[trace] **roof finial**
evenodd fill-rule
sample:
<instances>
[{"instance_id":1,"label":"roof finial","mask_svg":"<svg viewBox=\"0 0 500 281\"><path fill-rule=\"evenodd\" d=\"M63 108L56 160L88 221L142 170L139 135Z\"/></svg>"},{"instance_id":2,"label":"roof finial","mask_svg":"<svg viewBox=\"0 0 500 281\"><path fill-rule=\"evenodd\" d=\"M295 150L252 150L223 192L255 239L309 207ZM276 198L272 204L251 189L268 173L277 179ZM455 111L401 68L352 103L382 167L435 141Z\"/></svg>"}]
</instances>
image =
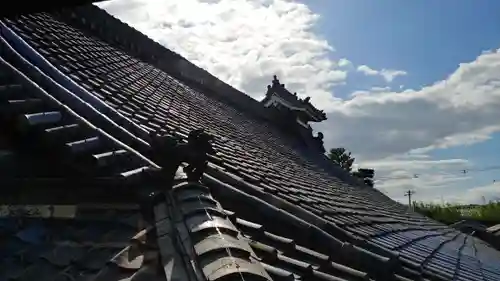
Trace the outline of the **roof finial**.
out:
<instances>
[{"instance_id":1,"label":"roof finial","mask_svg":"<svg viewBox=\"0 0 500 281\"><path fill-rule=\"evenodd\" d=\"M317 147L318 148L320 152L325 153L324 142L323 143L324 136L322 132L318 132L316 137L314 137L312 138L316 141Z\"/></svg>"},{"instance_id":2,"label":"roof finial","mask_svg":"<svg viewBox=\"0 0 500 281\"><path fill-rule=\"evenodd\" d=\"M208 163L208 153L212 154L216 153L211 144L215 136L205 132L202 128L197 130L194 130L189 133L187 145L189 149L189 155L186 159L188 163L188 166L184 167L184 171L187 175L189 180L198 182L201 179L206 168Z\"/></svg>"},{"instance_id":3,"label":"roof finial","mask_svg":"<svg viewBox=\"0 0 500 281\"><path fill-rule=\"evenodd\" d=\"M280 84L280 83L276 75L273 76L273 81L272 82L273 86L281 85Z\"/></svg>"},{"instance_id":4,"label":"roof finial","mask_svg":"<svg viewBox=\"0 0 500 281\"><path fill-rule=\"evenodd\" d=\"M190 132L187 138L187 143L183 143L172 136L152 136L151 145L152 152L155 156L154 159L162 168L162 172L165 176L162 178L167 179L173 179L178 167L180 166L182 162L187 162L188 166L184 167L183 171L187 174L188 180L196 182L200 180L207 165L208 158L207 154L214 154L215 152L211 143L215 136L205 132L203 129L197 129Z\"/></svg>"}]
</instances>

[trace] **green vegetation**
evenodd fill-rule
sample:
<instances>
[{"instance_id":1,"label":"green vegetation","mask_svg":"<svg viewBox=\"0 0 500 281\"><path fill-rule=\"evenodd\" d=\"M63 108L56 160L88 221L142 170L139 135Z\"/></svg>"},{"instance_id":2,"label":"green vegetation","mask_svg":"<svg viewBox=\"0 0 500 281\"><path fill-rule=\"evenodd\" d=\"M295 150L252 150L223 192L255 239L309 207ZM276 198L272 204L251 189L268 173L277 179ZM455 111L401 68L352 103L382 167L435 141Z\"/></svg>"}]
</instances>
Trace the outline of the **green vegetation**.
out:
<instances>
[{"instance_id":1,"label":"green vegetation","mask_svg":"<svg viewBox=\"0 0 500 281\"><path fill-rule=\"evenodd\" d=\"M462 216L460 211L456 205L447 204L443 205L430 203L418 202L414 202L413 205L414 210L428 217L446 224L451 224L456 222L462 219Z\"/></svg>"},{"instance_id":2,"label":"green vegetation","mask_svg":"<svg viewBox=\"0 0 500 281\"><path fill-rule=\"evenodd\" d=\"M344 148L333 148L329 150L328 156L332 161L333 162L338 165L343 169L347 171L351 172L353 163L354 163L355 159L355 158L351 156L351 152L349 152Z\"/></svg>"},{"instance_id":3,"label":"green vegetation","mask_svg":"<svg viewBox=\"0 0 500 281\"><path fill-rule=\"evenodd\" d=\"M375 173L373 169L365 169L361 168L356 171L352 172L352 166L355 160L355 158L351 156L351 152L349 152L344 148L331 148L328 154L329 159L334 163L339 166L343 169L349 172L354 176L362 180L367 186L374 187L374 173Z\"/></svg>"},{"instance_id":4,"label":"green vegetation","mask_svg":"<svg viewBox=\"0 0 500 281\"><path fill-rule=\"evenodd\" d=\"M500 223L500 202L493 202L483 205L478 205L470 206L472 205L449 204L439 204L419 202L414 202L413 204L414 210L424 215L436 220L447 224L451 224L459 221L463 219L472 219L487 223L491 223L493 224Z\"/></svg>"}]
</instances>

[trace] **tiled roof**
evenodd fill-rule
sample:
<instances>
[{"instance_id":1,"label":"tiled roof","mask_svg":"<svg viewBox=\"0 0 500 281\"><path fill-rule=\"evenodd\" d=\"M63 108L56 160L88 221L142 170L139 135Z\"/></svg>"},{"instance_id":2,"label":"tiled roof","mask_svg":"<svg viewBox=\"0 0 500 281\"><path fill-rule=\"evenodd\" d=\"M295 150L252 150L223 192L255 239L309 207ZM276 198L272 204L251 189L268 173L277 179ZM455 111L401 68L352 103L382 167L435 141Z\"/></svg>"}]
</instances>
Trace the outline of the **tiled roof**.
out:
<instances>
[{"instance_id":1,"label":"tiled roof","mask_svg":"<svg viewBox=\"0 0 500 281\"><path fill-rule=\"evenodd\" d=\"M354 184L332 167L317 153L298 147L296 142L276 131L272 124L256 119L249 113L237 109L218 97L189 86L155 66L133 57L127 49L119 49L102 41L98 31L78 29L55 15L41 13L2 20L0 46L2 82L0 89L0 101L7 111L2 111L1 126L8 125L7 138L18 140L40 140L40 147L33 149L41 159L52 158L53 166L45 169L76 177L93 176L117 177L140 183L145 170L158 167L147 157L149 133L169 133L185 138L191 130L203 128L214 135L215 155L210 155L210 164L201 186L194 183L182 184L159 201L151 222L155 226L139 254L124 252L104 267L100 257L88 256L96 263L90 272L95 280L118 280L128 278L166 280L394 280L498 280L500 276L500 253L478 239L459 232L411 211L374 189ZM61 266L56 260L42 259L33 274L0 274L6 280L30 280L37 276L66 272L68 260ZM20 232L17 228L4 233L2 243L8 247L18 244L6 242ZM88 270L72 256L70 262L75 268ZM115 262L126 254L132 257L128 262ZM191 186L201 194L184 194ZM12 146L13 151L22 152L26 146ZM123 237L133 237L134 231L123 231ZM111 231L121 231L121 227L110 225ZM98 226L90 221L83 229ZM118 252L113 249L105 259ZM23 266L16 257L12 262ZM49 239L44 247L52 247ZM142 262L133 262L142 255Z\"/></svg>"},{"instance_id":2,"label":"tiled roof","mask_svg":"<svg viewBox=\"0 0 500 281\"><path fill-rule=\"evenodd\" d=\"M90 4L93 3L101 2L104 0L69 0L62 2L55 0L45 0L42 5L29 5L33 2L22 0L16 3L20 5L8 5L4 7L0 10L0 17L13 16L21 14L39 12L44 11L48 11L56 9L57 10L63 7L74 7L80 5Z\"/></svg>"},{"instance_id":3,"label":"tiled roof","mask_svg":"<svg viewBox=\"0 0 500 281\"><path fill-rule=\"evenodd\" d=\"M457 222L449 226L464 232L469 233L473 231L479 232L483 232L486 231L487 227L480 222L470 219L466 219Z\"/></svg>"},{"instance_id":4,"label":"tiled roof","mask_svg":"<svg viewBox=\"0 0 500 281\"><path fill-rule=\"evenodd\" d=\"M496 236L500 235L500 225L495 225L493 226L492 226L486 229L486 231Z\"/></svg>"},{"instance_id":5,"label":"tiled roof","mask_svg":"<svg viewBox=\"0 0 500 281\"><path fill-rule=\"evenodd\" d=\"M105 265L107 261L129 244L129 240L137 233L137 216L125 213L115 213L108 217L103 211L99 220L91 219L48 219L34 218L24 219L4 218L0 219L0 236L2 240L0 246L0 280L83 280L87 277L98 272Z\"/></svg>"}]
</instances>

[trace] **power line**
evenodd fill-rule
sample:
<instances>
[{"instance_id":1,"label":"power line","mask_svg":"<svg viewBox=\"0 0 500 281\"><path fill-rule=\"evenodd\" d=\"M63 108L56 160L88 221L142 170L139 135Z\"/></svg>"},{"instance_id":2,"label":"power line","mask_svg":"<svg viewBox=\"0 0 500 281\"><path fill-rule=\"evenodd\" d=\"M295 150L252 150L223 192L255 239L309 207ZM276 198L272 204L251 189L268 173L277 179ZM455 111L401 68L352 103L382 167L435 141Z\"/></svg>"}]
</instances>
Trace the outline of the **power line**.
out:
<instances>
[{"instance_id":1,"label":"power line","mask_svg":"<svg viewBox=\"0 0 500 281\"><path fill-rule=\"evenodd\" d=\"M459 174L463 175L467 175L471 173L483 172L495 170L500 170L500 165L495 165L497 166L492 166L480 168L463 169L461 170L452 171L444 173L416 173L410 176L410 175L401 176L389 177L376 177L375 179L376 181L383 180L385 181L390 180L417 179L421 177L421 176L432 175L441 175L448 176L459 175Z\"/></svg>"},{"instance_id":2,"label":"power line","mask_svg":"<svg viewBox=\"0 0 500 281\"><path fill-rule=\"evenodd\" d=\"M500 170L500 165L494 165L496 166L491 166L482 168L478 168L474 169L474 168L466 170L467 172L467 173L472 171L475 172L480 172L494 170Z\"/></svg>"},{"instance_id":3,"label":"power line","mask_svg":"<svg viewBox=\"0 0 500 281\"><path fill-rule=\"evenodd\" d=\"M404 176L388 177L380 177L376 178L376 180L380 180L393 179L408 179L419 178L421 174L414 174L411 176Z\"/></svg>"}]
</instances>

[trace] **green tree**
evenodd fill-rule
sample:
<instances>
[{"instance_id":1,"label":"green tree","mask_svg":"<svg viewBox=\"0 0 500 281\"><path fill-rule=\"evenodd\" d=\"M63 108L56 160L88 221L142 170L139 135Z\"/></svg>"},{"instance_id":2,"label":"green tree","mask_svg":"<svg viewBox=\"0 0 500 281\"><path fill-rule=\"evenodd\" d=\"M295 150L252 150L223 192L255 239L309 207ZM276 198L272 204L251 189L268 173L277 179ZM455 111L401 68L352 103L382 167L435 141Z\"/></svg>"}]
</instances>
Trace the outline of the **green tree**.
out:
<instances>
[{"instance_id":1,"label":"green tree","mask_svg":"<svg viewBox=\"0 0 500 281\"><path fill-rule=\"evenodd\" d=\"M352 175L359 178L363 180L365 184L371 187L375 186L374 185L374 169L370 169L360 168L358 170L352 173Z\"/></svg>"},{"instance_id":2,"label":"green tree","mask_svg":"<svg viewBox=\"0 0 500 281\"><path fill-rule=\"evenodd\" d=\"M347 171L351 172L353 163L354 163L355 159L355 158L351 156L351 152L349 152L344 148L331 148L328 154L329 159L333 162L338 165L343 169Z\"/></svg>"}]
</instances>

